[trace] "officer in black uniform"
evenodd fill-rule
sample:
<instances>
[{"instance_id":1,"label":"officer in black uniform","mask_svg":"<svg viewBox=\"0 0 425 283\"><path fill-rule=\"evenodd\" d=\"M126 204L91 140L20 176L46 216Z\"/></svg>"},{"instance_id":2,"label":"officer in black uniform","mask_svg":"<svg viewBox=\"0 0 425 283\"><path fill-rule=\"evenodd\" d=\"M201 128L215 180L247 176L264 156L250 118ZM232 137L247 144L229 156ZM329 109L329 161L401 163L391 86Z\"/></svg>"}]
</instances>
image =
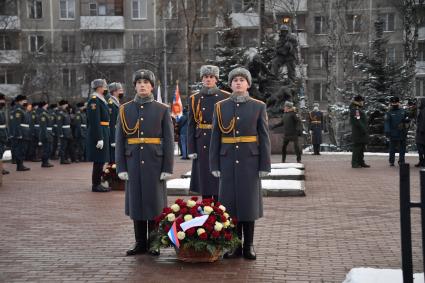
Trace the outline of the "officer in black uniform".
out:
<instances>
[{"instance_id":1,"label":"officer in black uniform","mask_svg":"<svg viewBox=\"0 0 425 283\"><path fill-rule=\"evenodd\" d=\"M1 159L3 155L7 144L9 135L7 126L6 111L6 105L5 96L4 94L0 94L0 157ZM4 169L3 168L2 173L3 175L8 174L10 172Z\"/></svg>"},{"instance_id":2,"label":"officer in black uniform","mask_svg":"<svg viewBox=\"0 0 425 283\"><path fill-rule=\"evenodd\" d=\"M27 171L31 169L23 165L23 164L29 144L31 140L31 132L29 126L31 118L29 112L27 112L26 108L28 104L26 96L22 95L18 95L15 100L15 107L13 112L10 117L11 119L11 127L12 147L17 166L17 171Z\"/></svg>"},{"instance_id":3,"label":"officer in black uniform","mask_svg":"<svg viewBox=\"0 0 425 283\"><path fill-rule=\"evenodd\" d=\"M124 91L121 83L115 82L109 84L109 93L110 95L108 101L110 117L110 162L115 164L115 140L116 124L119 111L120 101L123 97Z\"/></svg>"},{"instance_id":4,"label":"officer in black uniform","mask_svg":"<svg viewBox=\"0 0 425 283\"><path fill-rule=\"evenodd\" d=\"M349 107L350 111L350 121L352 128L352 133L351 137L352 141L352 168L369 168L371 165L366 164L364 160L364 152L369 141L368 125L368 121L366 113L364 110L364 97L360 95L355 95Z\"/></svg>"},{"instance_id":5,"label":"officer in black uniform","mask_svg":"<svg viewBox=\"0 0 425 283\"><path fill-rule=\"evenodd\" d=\"M42 162L41 167L45 168L49 168L54 166L49 162L51 152L53 137L53 122L47 109L48 107L48 103L44 101L39 103L39 116L38 121L39 119L38 141L38 145L42 147L41 158L42 156Z\"/></svg>"},{"instance_id":6,"label":"officer in black uniform","mask_svg":"<svg viewBox=\"0 0 425 283\"><path fill-rule=\"evenodd\" d=\"M52 160L56 160L58 159L57 154L58 144L59 136L57 124L57 116L58 108L56 103L49 105L49 110L50 118L52 122L53 126L53 133L52 131L53 137L52 146L50 159Z\"/></svg>"},{"instance_id":7,"label":"officer in black uniform","mask_svg":"<svg viewBox=\"0 0 425 283\"><path fill-rule=\"evenodd\" d=\"M109 151L110 147L109 144L110 140L109 133L110 135L109 125L110 121L108 104L105 98L104 94L107 90L107 82L103 79L96 79L91 82L91 88L94 92L93 93L88 101L87 113L88 127L87 150L87 154L88 160L93 162L92 179L92 192L107 192L110 190L101 185L101 177L104 164L108 162L110 157Z\"/></svg>"},{"instance_id":8,"label":"officer in black uniform","mask_svg":"<svg viewBox=\"0 0 425 283\"><path fill-rule=\"evenodd\" d=\"M68 107L69 105L67 100L62 100L58 102L60 107L57 119L58 132L60 140L60 149L59 147L60 155L60 164L68 164L72 163L69 160L71 150L70 145L72 141L71 118L68 112Z\"/></svg>"},{"instance_id":9,"label":"officer in black uniform","mask_svg":"<svg viewBox=\"0 0 425 283\"><path fill-rule=\"evenodd\" d=\"M311 141L313 146L314 154L315 155L320 155L320 145L322 142L323 120L324 117L322 112L319 109L319 104L314 102L313 109L309 114L309 125L311 136Z\"/></svg>"},{"instance_id":10,"label":"officer in black uniform","mask_svg":"<svg viewBox=\"0 0 425 283\"><path fill-rule=\"evenodd\" d=\"M86 160L85 156L85 152L87 133L87 124L86 107L84 102L79 102L76 106L76 112L73 121L73 134L75 145L75 161L77 162Z\"/></svg>"}]
</instances>

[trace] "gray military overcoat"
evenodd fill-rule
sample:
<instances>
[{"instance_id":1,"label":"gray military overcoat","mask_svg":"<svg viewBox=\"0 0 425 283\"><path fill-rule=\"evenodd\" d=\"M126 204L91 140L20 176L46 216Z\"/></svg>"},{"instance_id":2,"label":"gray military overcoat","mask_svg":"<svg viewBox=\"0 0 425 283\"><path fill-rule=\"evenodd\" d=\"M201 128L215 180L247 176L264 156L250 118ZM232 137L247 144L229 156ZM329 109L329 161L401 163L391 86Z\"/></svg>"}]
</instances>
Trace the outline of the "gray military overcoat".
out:
<instances>
[{"instance_id":1,"label":"gray military overcoat","mask_svg":"<svg viewBox=\"0 0 425 283\"><path fill-rule=\"evenodd\" d=\"M165 181L160 181L160 176L161 172L173 173L173 167L174 143L173 130L173 126L168 106L153 100L152 94L148 100L143 100L138 96L132 101L125 104L120 107L120 111L124 111L124 115L119 114L116 131L116 144L115 155L118 173L123 172L128 172L129 178L126 184L125 195L125 212L132 220L153 220L155 216L159 215L167 203L166 186ZM162 144L150 144L146 143L136 144L129 144L128 138L160 138ZM130 129L134 129L139 120L139 129L133 133L125 133ZM123 125L123 116L127 127Z\"/></svg>"},{"instance_id":2,"label":"gray military overcoat","mask_svg":"<svg viewBox=\"0 0 425 283\"><path fill-rule=\"evenodd\" d=\"M210 167L211 171L220 171L219 199L226 208L231 216L235 216L240 221L253 221L263 216L263 206L261 186L259 175L259 171L271 172L271 153L266 106L263 102L253 99L246 95L241 102L237 102L235 96L232 97L217 103L214 113L212 134L210 148ZM240 137L242 136L257 136L257 142L240 142L232 144L222 142L222 137ZM228 127L232 118L235 117L235 127L230 133L226 134L221 131L217 114L218 106L221 109L222 125Z\"/></svg>"}]
</instances>

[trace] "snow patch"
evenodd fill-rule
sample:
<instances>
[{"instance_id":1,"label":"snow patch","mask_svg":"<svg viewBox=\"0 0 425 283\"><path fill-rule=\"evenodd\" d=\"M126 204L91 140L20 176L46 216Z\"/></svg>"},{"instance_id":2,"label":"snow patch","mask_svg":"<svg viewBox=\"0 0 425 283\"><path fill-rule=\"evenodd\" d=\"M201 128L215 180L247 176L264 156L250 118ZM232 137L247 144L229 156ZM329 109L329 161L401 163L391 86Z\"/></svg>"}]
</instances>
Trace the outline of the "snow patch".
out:
<instances>
[{"instance_id":1,"label":"snow patch","mask_svg":"<svg viewBox=\"0 0 425 283\"><path fill-rule=\"evenodd\" d=\"M402 283L403 281L402 274L402 270L385 269L361 268L353 268L347 275L343 283ZM423 273L419 274L414 274L414 283L424 283L424 274Z\"/></svg>"}]
</instances>

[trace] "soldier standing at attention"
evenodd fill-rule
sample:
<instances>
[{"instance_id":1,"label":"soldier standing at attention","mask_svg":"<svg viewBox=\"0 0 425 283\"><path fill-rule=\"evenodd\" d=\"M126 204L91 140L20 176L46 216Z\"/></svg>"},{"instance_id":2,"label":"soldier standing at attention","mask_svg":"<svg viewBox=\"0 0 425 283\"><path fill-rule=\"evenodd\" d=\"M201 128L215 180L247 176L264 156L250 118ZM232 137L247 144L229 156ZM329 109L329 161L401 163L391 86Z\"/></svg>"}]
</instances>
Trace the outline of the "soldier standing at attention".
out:
<instances>
[{"instance_id":1,"label":"soldier standing at attention","mask_svg":"<svg viewBox=\"0 0 425 283\"><path fill-rule=\"evenodd\" d=\"M322 142L323 120L323 114L319 109L319 105L318 103L314 103L313 108L313 112L312 110L309 114L309 125L311 136L311 141L313 146L314 154L315 155L320 155L320 145Z\"/></svg>"},{"instance_id":2,"label":"soldier standing at attention","mask_svg":"<svg viewBox=\"0 0 425 283\"><path fill-rule=\"evenodd\" d=\"M364 152L369 139L368 129L367 118L366 114L363 108L364 104L364 98L360 95L355 95L349 107L350 111L350 121L352 128L352 133L351 137L352 141L352 168L369 168L370 166L365 163L364 158Z\"/></svg>"},{"instance_id":3,"label":"soldier standing at attention","mask_svg":"<svg viewBox=\"0 0 425 283\"><path fill-rule=\"evenodd\" d=\"M57 120L59 109L58 110L58 105L55 103L50 105L50 112L49 110L52 120L53 118L53 140L52 145L51 160L56 160L58 159L57 150L58 152L59 136L59 132L57 124Z\"/></svg>"},{"instance_id":4,"label":"soldier standing at attention","mask_svg":"<svg viewBox=\"0 0 425 283\"><path fill-rule=\"evenodd\" d=\"M57 122L58 132L60 140L60 146L59 150L60 154L60 164L70 164L69 157L71 152L70 148L72 141L71 118L68 112L68 102L65 100L60 100L59 103L59 110L57 118Z\"/></svg>"},{"instance_id":5,"label":"soldier standing at attention","mask_svg":"<svg viewBox=\"0 0 425 283\"><path fill-rule=\"evenodd\" d=\"M96 79L91 82L91 88L94 92L93 93L88 101L87 117L88 123L87 157L89 161L93 161L92 180L92 192L107 192L110 190L101 185L101 177L104 164L108 162L110 157L109 152L109 143L110 139L109 134L109 108L104 96L104 92L107 91L107 82L103 79Z\"/></svg>"},{"instance_id":6,"label":"soldier standing at attention","mask_svg":"<svg viewBox=\"0 0 425 283\"><path fill-rule=\"evenodd\" d=\"M238 237L243 240L243 245L225 254L225 258L234 258L243 256L244 258L254 260L256 256L253 245L255 220L263 216L263 206L261 184L260 178L267 175L271 170L271 151L268 127L268 121L265 103L254 99L249 96L248 90L252 81L250 72L243 68L236 68L229 73L229 83L233 91L231 97L216 104L214 112L210 151L210 169L213 175L219 178L219 200L227 209L230 215L234 215L238 219L237 230Z\"/></svg>"},{"instance_id":7,"label":"soldier standing at attention","mask_svg":"<svg viewBox=\"0 0 425 283\"><path fill-rule=\"evenodd\" d=\"M410 121L408 114L405 110L400 108L400 100L398 96L394 96L390 98L390 107L391 107L385 116L384 131L386 135L389 140L389 160L390 166L394 166L395 158L395 154L397 147L399 150L399 158L398 163L402 165L405 161L406 144L407 134L408 128Z\"/></svg>"},{"instance_id":8,"label":"soldier standing at attention","mask_svg":"<svg viewBox=\"0 0 425 283\"><path fill-rule=\"evenodd\" d=\"M38 140L38 145L42 147L42 152L41 156L42 158L42 162L41 167L45 168L54 167L49 161L50 156L52 147L53 135L53 122L47 109L48 107L48 103L43 101L39 103L39 128L38 135L39 133Z\"/></svg>"},{"instance_id":9,"label":"soldier standing at attention","mask_svg":"<svg viewBox=\"0 0 425 283\"><path fill-rule=\"evenodd\" d=\"M29 126L31 118L29 113L26 109L28 104L26 96L22 95L18 95L15 100L15 106L14 110L11 115L11 127L12 147L17 166L17 171L27 171L31 169L24 166L23 162L25 158L29 144L31 141L31 132Z\"/></svg>"},{"instance_id":10,"label":"soldier standing at attention","mask_svg":"<svg viewBox=\"0 0 425 283\"><path fill-rule=\"evenodd\" d=\"M136 243L134 247L126 252L127 256L145 253L149 250L150 246L148 235L155 227L155 218L167 204L166 184L165 179L171 175L173 171L174 145L173 128L169 107L154 100L152 92L154 88L155 76L150 70L142 69L133 73L133 82L136 92L135 98L131 101L120 106L116 132L116 160L118 177L126 181L125 200L125 213L133 220ZM151 250L150 255L159 255L159 250Z\"/></svg>"},{"instance_id":11,"label":"soldier standing at attention","mask_svg":"<svg viewBox=\"0 0 425 283\"><path fill-rule=\"evenodd\" d=\"M118 115L120 103L120 98L121 100L124 94L123 88L121 83L114 82L110 84L109 85L109 90L110 96L108 100L109 109L110 117L110 161L111 163L115 163L115 145L116 145L115 141L116 123Z\"/></svg>"},{"instance_id":12,"label":"soldier standing at attention","mask_svg":"<svg viewBox=\"0 0 425 283\"><path fill-rule=\"evenodd\" d=\"M2 158L8 141L9 135L7 126L6 111L6 105L5 96L4 94L0 94L0 159ZM3 169L2 172L3 175L9 174L9 171Z\"/></svg>"},{"instance_id":13,"label":"soldier standing at attention","mask_svg":"<svg viewBox=\"0 0 425 283\"><path fill-rule=\"evenodd\" d=\"M73 134L75 142L75 155L76 159L75 160L76 162L85 161L85 149L87 134L87 119L85 111L85 103L81 102L79 102L76 106L76 112L74 118L74 130Z\"/></svg>"},{"instance_id":14,"label":"soldier standing at attention","mask_svg":"<svg viewBox=\"0 0 425 283\"><path fill-rule=\"evenodd\" d=\"M189 113L187 135L188 136L187 143L188 157L193 160L192 165L190 186L190 190L201 194L203 198L211 198L218 199L218 192L219 184L218 179L211 175L209 164L209 150L211 135L214 106L217 102L229 97L229 93L219 90L216 85L219 77L219 67L211 65L203 65L200 70L200 76L202 80L203 87L200 91L193 94L190 98Z\"/></svg>"}]
</instances>

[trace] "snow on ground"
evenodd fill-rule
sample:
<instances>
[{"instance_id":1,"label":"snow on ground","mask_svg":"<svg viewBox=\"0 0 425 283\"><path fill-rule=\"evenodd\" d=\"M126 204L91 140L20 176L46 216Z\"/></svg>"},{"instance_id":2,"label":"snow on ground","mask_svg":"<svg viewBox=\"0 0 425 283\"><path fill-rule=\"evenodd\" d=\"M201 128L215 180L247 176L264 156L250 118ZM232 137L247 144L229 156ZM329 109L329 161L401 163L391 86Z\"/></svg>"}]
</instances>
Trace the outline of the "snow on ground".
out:
<instances>
[{"instance_id":1,"label":"snow on ground","mask_svg":"<svg viewBox=\"0 0 425 283\"><path fill-rule=\"evenodd\" d=\"M300 169L294 168L272 168L271 171L270 176L297 176L304 175L304 171ZM188 171L182 175L182 178L190 178L191 176L191 171Z\"/></svg>"},{"instance_id":2,"label":"snow on ground","mask_svg":"<svg viewBox=\"0 0 425 283\"><path fill-rule=\"evenodd\" d=\"M347 275L343 283L403 283L402 272L401 270L387 269L359 268L353 268ZM414 283L424 283L424 274L423 273L419 274L414 274Z\"/></svg>"},{"instance_id":3,"label":"snow on ground","mask_svg":"<svg viewBox=\"0 0 425 283\"><path fill-rule=\"evenodd\" d=\"M323 151L319 153L322 155L352 155L352 152L347 151L343 152L325 152ZM367 156L389 156L389 153L375 152L365 152L364 155ZM418 153L416 152L412 152L410 153L406 153L405 156L416 157L414 156L418 157ZM313 155L313 153L311 152L303 152L303 154L308 154ZM400 154L396 153L396 157L397 156Z\"/></svg>"},{"instance_id":4,"label":"snow on ground","mask_svg":"<svg viewBox=\"0 0 425 283\"><path fill-rule=\"evenodd\" d=\"M279 169L292 168L304 170L304 164L300 163L272 163L271 166L272 169Z\"/></svg>"},{"instance_id":5,"label":"snow on ground","mask_svg":"<svg viewBox=\"0 0 425 283\"><path fill-rule=\"evenodd\" d=\"M11 160L11 152L10 150L6 150L3 154L2 160L5 161Z\"/></svg>"}]
</instances>

